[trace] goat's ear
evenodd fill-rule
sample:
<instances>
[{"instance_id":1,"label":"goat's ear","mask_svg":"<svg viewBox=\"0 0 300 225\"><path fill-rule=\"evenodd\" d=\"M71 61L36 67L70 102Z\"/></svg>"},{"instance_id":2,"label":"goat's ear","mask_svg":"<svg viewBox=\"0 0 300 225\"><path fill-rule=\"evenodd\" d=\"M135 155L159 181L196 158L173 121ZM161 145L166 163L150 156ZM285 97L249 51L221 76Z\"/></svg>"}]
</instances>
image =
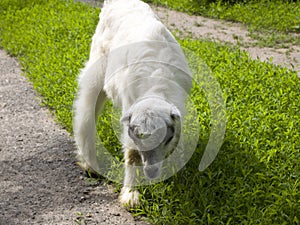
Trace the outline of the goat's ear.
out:
<instances>
[{"instance_id":1,"label":"goat's ear","mask_svg":"<svg viewBox=\"0 0 300 225\"><path fill-rule=\"evenodd\" d=\"M175 120L180 119L181 115L181 114L177 107L176 106L172 106L170 115L173 120Z\"/></svg>"},{"instance_id":2,"label":"goat's ear","mask_svg":"<svg viewBox=\"0 0 300 225\"><path fill-rule=\"evenodd\" d=\"M131 119L132 114L128 112L126 112L122 117L120 121L122 123L128 122L129 123Z\"/></svg>"}]
</instances>

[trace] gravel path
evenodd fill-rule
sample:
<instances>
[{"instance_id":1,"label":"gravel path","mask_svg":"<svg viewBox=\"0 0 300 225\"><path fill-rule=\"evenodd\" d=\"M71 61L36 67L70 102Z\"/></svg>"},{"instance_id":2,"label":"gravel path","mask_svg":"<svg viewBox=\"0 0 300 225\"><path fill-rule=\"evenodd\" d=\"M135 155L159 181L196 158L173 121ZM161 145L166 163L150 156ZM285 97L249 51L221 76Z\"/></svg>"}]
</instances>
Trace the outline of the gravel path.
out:
<instances>
[{"instance_id":1,"label":"gravel path","mask_svg":"<svg viewBox=\"0 0 300 225\"><path fill-rule=\"evenodd\" d=\"M274 48L268 48L266 47L262 48L255 45L256 40L250 38L247 28L240 24L207 18L200 16L194 16L160 7L153 6L154 11L156 12L164 24L172 31L183 37L204 38L212 40L234 44L238 41L242 49L248 52L253 59L258 59L262 61L267 61L269 62L272 57L272 63L277 64L298 72L298 76L300 77L300 46L298 46L287 44L288 48L282 48L278 47ZM300 38L300 34L290 34L299 38Z\"/></svg>"},{"instance_id":2,"label":"gravel path","mask_svg":"<svg viewBox=\"0 0 300 225\"><path fill-rule=\"evenodd\" d=\"M97 184L91 185L83 173L75 164L75 159L73 154L75 147L71 138L68 133L56 124L46 108L40 106L41 101L26 78L21 75L20 67L16 59L9 57L4 51L0 50L0 176L0 225L51 224L132 224L142 225L147 223L134 220L130 214L117 203L117 195L113 192L111 187Z\"/></svg>"}]
</instances>

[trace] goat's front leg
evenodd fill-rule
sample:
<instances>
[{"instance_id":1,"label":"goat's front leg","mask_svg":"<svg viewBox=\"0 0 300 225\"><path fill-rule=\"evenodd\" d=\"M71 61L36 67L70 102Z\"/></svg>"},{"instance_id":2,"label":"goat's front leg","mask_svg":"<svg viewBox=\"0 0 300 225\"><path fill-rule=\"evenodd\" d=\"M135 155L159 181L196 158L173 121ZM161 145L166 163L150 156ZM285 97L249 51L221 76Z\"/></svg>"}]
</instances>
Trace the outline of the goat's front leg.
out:
<instances>
[{"instance_id":1,"label":"goat's front leg","mask_svg":"<svg viewBox=\"0 0 300 225\"><path fill-rule=\"evenodd\" d=\"M137 173L137 169L133 166L140 166L141 164L141 158L137 150L127 149L125 148L124 152L125 162L125 172L124 185L121 191L119 199L120 203L125 206L129 207L133 207L138 205L139 203L139 194L138 190L134 189L134 187L136 183Z\"/></svg>"}]
</instances>

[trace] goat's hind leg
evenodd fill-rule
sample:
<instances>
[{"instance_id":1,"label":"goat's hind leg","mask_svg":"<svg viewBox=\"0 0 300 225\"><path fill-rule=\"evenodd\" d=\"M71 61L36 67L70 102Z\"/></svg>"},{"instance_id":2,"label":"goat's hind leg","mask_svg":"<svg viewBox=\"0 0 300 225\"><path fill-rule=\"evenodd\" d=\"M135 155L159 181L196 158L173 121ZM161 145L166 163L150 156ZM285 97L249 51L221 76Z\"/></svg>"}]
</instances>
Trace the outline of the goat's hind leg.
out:
<instances>
[{"instance_id":1,"label":"goat's hind leg","mask_svg":"<svg viewBox=\"0 0 300 225\"><path fill-rule=\"evenodd\" d=\"M103 90L104 81L102 65L100 61L97 61L92 64L88 64L82 71L79 78L79 91L76 99L74 103L74 114L73 123L74 135L77 146L77 156L79 160L79 165L85 170L94 172L98 170L98 163L96 153L96 148L95 144L96 140L96 124L97 116L100 110L106 99L106 96Z\"/></svg>"}]
</instances>

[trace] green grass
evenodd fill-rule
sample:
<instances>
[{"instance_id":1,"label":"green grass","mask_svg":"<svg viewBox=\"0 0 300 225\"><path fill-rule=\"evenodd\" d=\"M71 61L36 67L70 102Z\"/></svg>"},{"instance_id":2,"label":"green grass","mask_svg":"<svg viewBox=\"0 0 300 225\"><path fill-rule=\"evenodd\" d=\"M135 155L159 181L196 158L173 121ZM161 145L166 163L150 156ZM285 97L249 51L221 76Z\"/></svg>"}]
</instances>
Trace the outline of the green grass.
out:
<instances>
[{"instance_id":1,"label":"green grass","mask_svg":"<svg viewBox=\"0 0 300 225\"><path fill-rule=\"evenodd\" d=\"M191 50L205 61L212 70L221 85L226 103L228 119L226 135L221 151L212 165L202 173L197 170L203 150L209 136L209 109L203 93L196 85L192 92L193 99L197 104L202 131L199 135L200 139L197 150L187 166L176 175L166 181L151 186L139 187L142 194L140 207L131 211L136 215L143 215L156 224L300 224L300 218L300 123L300 80L295 73L283 68L251 59L248 54L236 48L202 40L180 40L182 45ZM98 19L99 10L78 3L74 5L71 1L47 0L0 0L0 45L12 55L17 56L27 77L32 81L35 88L42 97L44 103L55 114L57 121L70 131L72 130L71 116L72 103L76 89L76 76L88 57L90 41ZM120 148L109 126L110 114L106 112L102 118L100 134L104 138L104 143L114 149Z\"/></svg>"},{"instance_id":2,"label":"green grass","mask_svg":"<svg viewBox=\"0 0 300 225\"><path fill-rule=\"evenodd\" d=\"M287 43L300 44L300 38L288 35L289 32L300 33L300 1L293 1L277 0L273 1L269 0L235 1L238 3L232 4L227 3L228 1L217 0L215 1L181 0L149 0L146 2L149 2L165 6L180 11L186 12L197 15L201 15L214 18L221 19L243 23L249 28L251 37L259 40L259 45L264 46L272 46Z\"/></svg>"},{"instance_id":3,"label":"green grass","mask_svg":"<svg viewBox=\"0 0 300 225\"><path fill-rule=\"evenodd\" d=\"M71 132L72 117L71 113L73 98L73 94L75 91L75 77L79 70L84 64L88 56L91 38L98 20L98 15L100 11L81 4L75 4L71 1L60 1L56 0L52 1L40 0L0 0L0 19L1 23L0 32L0 45L4 47L10 54L18 57L27 77L31 80L35 88L42 97L43 103L49 107L56 115L57 119Z\"/></svg>"},{"instance_id":4,"label":"green grass","mask_svg":"<svg viewBox=\"0 0 300 225\"><path fill-rule=\"evenodd\" d=\"M223 146L217 158L210 168L203 173L198 172L197 168L203 147L203 143L201 143L194 156L185 169L167 182L145 188L142 207L135 213L143 213L152 219L157 224L285 224L299 223L299 199L300 195L299 186L299 153L300 149L299 134L299 85L299 79L293 74L284 69L268 64L251 60L247 53L211 42L185 40L180 43L193 50L204 59L213 70L222 87L226 101L228 120L226 135ZM199 115L207 115L208 110L206 105L199 104ZM207 129L209 126L208 117L203 117L201 122ZM193 96L201 103L204 96L198 93ZM199 135L202 141L207 140L207 133Z\"/></svg>"}]
</instances>

